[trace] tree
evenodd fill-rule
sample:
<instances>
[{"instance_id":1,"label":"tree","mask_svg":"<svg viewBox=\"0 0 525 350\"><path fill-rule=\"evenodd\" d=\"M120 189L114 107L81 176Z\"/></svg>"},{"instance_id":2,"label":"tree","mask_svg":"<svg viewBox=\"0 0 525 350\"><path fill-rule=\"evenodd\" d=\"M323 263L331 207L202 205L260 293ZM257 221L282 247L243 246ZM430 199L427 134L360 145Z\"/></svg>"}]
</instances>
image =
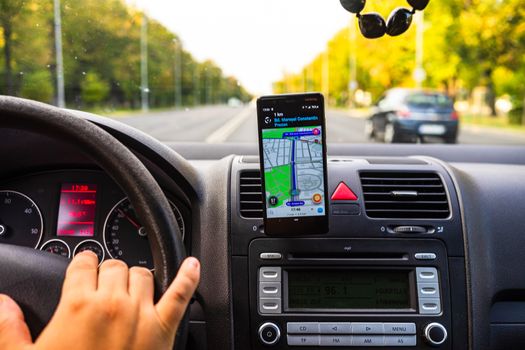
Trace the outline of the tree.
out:
<instances>
[{"instance_id":1,"label":"tree","mask_svg":"<svg viewBox=\"0 0 525 350\"><path fill-rule=\"evenodd\" d=\"M31 73L24 74L22 87L20 93L22 97L39 101L48 103L52 101L53 95L53 87L52 82L51 75L50 71L46 70L42 70Z\"/></svg>"},{"instance_id":2,"label":"tree","mask_svg":"<svg viewBox=\"0 0 525 350\"><path fill-rule=\"evenodd\" d=\"M478 86L486 86L488 93L488 103L495 115L495 101L498 94L510 94L517 105L523 104L525 93L524 75L525 71L525 2L520 0L441 0L432 2L424 12L425 24L425 50L424 68L428 75L423 86L444 90L454 97L462 88L471 91ZM388 88L400 86L411 87L415 85L413 74L415 67L415 23L407 32L399 37L385 37L375 40L367 40L358 34L355 44L350 40L349 28L344 28L331 39L324 51L317 56L314 60L294 74L286 73L274 86L275 92L298 91L305 88L301 81L307 81L306 85L316 90L322 90L324 57L329 56L329 101L337 105L345 105L350 77L349 72L350 46L354 45L354 51L357 58L357 79L359 88L371 92L376 98ZM394 0L390 2L372 2L367 10L375 10L385 15L397 5L404 6L403 1ZM350 30L357 30L354 24Z\"/></svg>"},{"instance_id":3,"label":"tree","mask_svg":"<svg viewBox=\"0 0 525 350\"><path fill-rule=\"evenodd\" d=\"M109 84L105 81L100 78L96 73L90 72L86 74L85 79L81 83L82 99L86 104L91 105L97 105L104 101L107 97L110 90Z\"/></svg>"},{"instance_id":4,"label":"tree","mask_svg":"<svg viewBox=\"0 0 525 350\"><path fill-rule=\"evenodd\" d=\"M4 72L6 88L6 93L10 95L14 93L14 86L12 68L13 31L13 23L23 7L24 1L22 0L0 0L0 25L3 31L4 51Z\"/></svg>"},{"instance_id":5,"label":"tree","mask_svg":"<svg viewBox=\"0 0 525 350\"><path fill-rule=\"evenodd\" d=\"M114 107L134 108L140 106L140 28L142 12L126 4L125 0L61 0L63 51L66 95L68 105L81 108L83 104L107 103ZM0 48L4 53L0 59L0 74L4 76L5 85L0 87L0 93L15 95L33 96L37 99L46 100L49 86L55 86L55 64L53 14L53 2L48 0L0 0ZM160 23L150 18L148 31L150 91L151 107L173 106L175 98L175 62L180 53L175 51L174 39L179 43L182 72L182 99L184 104L191 104L196 93L202 97L200 101L210 103L225 102L227 93L244 95L241 87L231 85L230 80L213 61L198 62L181 45L177 36ZM45 86L44 91L39 96L37 86ZM200 79L196 82L194 72L198 72ZM43 79L50 79L45 85Z\"/></svg>"}]
</instances>

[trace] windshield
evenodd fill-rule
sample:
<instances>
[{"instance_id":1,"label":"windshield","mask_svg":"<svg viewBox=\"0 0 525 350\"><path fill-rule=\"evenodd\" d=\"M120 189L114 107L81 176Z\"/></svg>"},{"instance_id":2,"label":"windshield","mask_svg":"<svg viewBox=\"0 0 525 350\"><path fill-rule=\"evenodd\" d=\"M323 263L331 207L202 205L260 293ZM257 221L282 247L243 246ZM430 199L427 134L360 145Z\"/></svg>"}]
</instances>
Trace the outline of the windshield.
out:
<instances>
[{"instance_id":1,"label":"windshield","mask_svg":"<svg viewBox=\"0 0 525 350\"><path fill-rule=\"evenodd\" d=\"M256 98L261 95L318 91L326 97L327 143L366 143L399 142L470 144L525 144L525 3L521 0L431 0L425 11L416 11L409 29L401 35L369 39L362 36L356 15L345 10L337 0L268 0L257 2L250 0L204 0L178 1L156 0L0 0L0 93L32 99L64 107L97 113L133 126L162 141L217 143L238 142L257 143ZM405 0L367 1L363 13L377 12L385 18L397 7L411 7ZM410 91L404 105L393 101L400 89ZM421 108L416 114L411 107Z\"/></svg>"},{"instance_id":2,"label":"windshield","mask_svg":"<svg viewBox=\"0 0 525 350\"><path fill-rule=\"evenodd\" d=\"M405 102L408 106L416 108L453 108L453 103L451 99L447 96L443 94L427 93L414 93L409 95L405 98Z\"/></svg>"}]
</instances>

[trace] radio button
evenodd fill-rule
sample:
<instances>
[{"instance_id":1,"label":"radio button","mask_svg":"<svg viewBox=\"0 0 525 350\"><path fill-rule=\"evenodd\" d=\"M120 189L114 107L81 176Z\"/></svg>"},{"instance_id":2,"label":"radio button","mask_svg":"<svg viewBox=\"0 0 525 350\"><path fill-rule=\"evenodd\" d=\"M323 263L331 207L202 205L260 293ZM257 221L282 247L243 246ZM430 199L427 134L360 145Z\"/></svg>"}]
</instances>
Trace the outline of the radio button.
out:
<instances>
[{"instance_id":1,"label":"radio button","mask_svg":"<svg viewBox=\"0 0 525 350\"><path fill-rule=\"evenodd\" d=\"M259 327L259 331L258 332L260 341L265 344L268 345L273 345L279 341L280 337L281 336L279 327L273 323L269 322L265 323Z\"/></svg>"},{"instance_id":2,"label":"radio button","mask_svg":"<svg viewBox=\"0 0 525 350\"><path fill-rule=\"evenodd\" d=\"M320 346L320 336L318 335L287 335L287 341L289 346Z\"/></svg>"},{"instance_id":3,"label":"radio button","mask_svg":"<svg viewBox=\"0 0 525 350\"><path fill-rule=\"evenodd\" d=\"M415 323L384 323L384 333L387 334L416 334L416 327Z\"/></svg>"},{"instance_id":4,"label":"radio button","mask_svg":"<svg viewBox=\"0 0 525 350\"><path fill-rule=\"evenodd\" d=\"M420 299L423 298L440 298L439 288L439 284L437 283L418 283L418 296Z\"/></svg>"},{"instance_id":5,"label":"radio button","mask_svg":"<svg viewBox=\"0 0 525 350\"><path fill-rule=\"evenodd\" d=\"M259 297L271 297L276 298L276 297L280 298L281 296L281 282L260 282L259 285Z\"/></svg>"},{"instance_id":6,"label":"radio button","mask_svg":"<svg viewBox=\"0 0 525 350\"><path fill-rule=\"evenodd\" d=\"M319 323L315 322L303 322L299 323L295 322L290 322L288 323L287 324L287 332L293 334L319 334L320 332Z\"/></svg>"},{"instance_id":7,"label":"radio button","mask_svg":"<svg viewBox=\"0 0 525 350\"><path fill-rule=\"evenodd\" d=\"M447 331L445 327L439 323L431 323L426 326L424 330L424 334L425 338L430 345L434 346L438 346L442 344L446 341L448 336Z\"/></svg>"},{"instance_id":8,"label":"radio button","mask_svg":"<svg viewBox=\"0 0 525 350\"><path fill-rule=\"evenodd\" d=\"M352 330L351 323L320 323L320 333L323 334L351 334Z\"/></svg>"},{"instance_id":9,"label":"radio button","mask_svg":"<svg viewBox=\"0 0 525 350\"><path fill-rule=\"evenodd\" d=\"M259 270L259 281L262 282L281 282L281 267L261 267Z\"/></svg>"},{"instance_id":10,"label":"radio button","mask_svg":"<svg viewBox=\"0 0 525 350\"><path fill-rule=\"evenodd\" d=\"M281 253L273 252L269 252L265 253L260 253L260 259L265 260L280 260L282 257Z\"/></svg>"},{"instance_id":11,"label":"radio button","mask_svg":"<svg viewBox=\"0 0 525 350\"><path fill-rule=\"evenodd\" d=\"M416 253L414 256L416 260L435 260L437 257L435 253Z\"/></svg>"},{"instance_id":12,"label":"radio button","mask_svg":"<svg viewBox=\"0 0 525 350\"><path fill-rule=\"evenodd\" d=\"M259 298L259 310L261 314L277 314L281 313L281 299L279 298Z\"/></svg>"},{"instance_id":13,"label":"radio button","mask_svg":"<svg viewBox=\"0 0 525 350\"><path fill-rule=\"evenodd\" d=\"M420 299L419 300L419 313L421 314L432 315L436 315L441 313L441 303L439 298L422 298Z\"/></svg>"},{"instance_id":14,"label":"radio button","mask_svg":"<svg viewBox=\"0 0 525 350\"><path fill-rule=\"evenodd\" d=\"M354 335L352 338L352 346L383 346L384 344L384 336L382 335L374 335L370 336L362 335Z\"/></svg>"},{"instance_id":15,"label":"radio button","mask_svg":"<svg viewBox=\"0 0 525 350\"><path fill-rule=\"evenodd\" d=\"M322 335L320 338L320 345L323 346L352 346L352 336L346 335L347 336L331 335Z\"/></svg>"},{"instance_id":16,"label":"radio button","mask_svg":"<svg viewBox=\"0 0 525 350\"><path fill-rule=\"evenodd\" d=\"M352 323L352 334L384 334L384 330L383 325L382 323Z\"/></svg>"},{"instance_id":17,"label":"radio button","mask_svg":"<svg viewBox=\"0 0 525 350\"><path fill-rule=\"evenodd\" d=\"M417 267L416 270L417 280L418 284L420 282L433 282L438 283L438 280L437 269L432 267Z\"/></svg>"},{"instance_id":18,"label":"radio button","mask_svg":"<svg viewBox=\"0 0 525 350\"><path fill-rule=\"evenodd\" d=\"M385 336L384 346L416 346L417 342L416 335L401 335L397 336Z\"/></svg>"}]
</instances>

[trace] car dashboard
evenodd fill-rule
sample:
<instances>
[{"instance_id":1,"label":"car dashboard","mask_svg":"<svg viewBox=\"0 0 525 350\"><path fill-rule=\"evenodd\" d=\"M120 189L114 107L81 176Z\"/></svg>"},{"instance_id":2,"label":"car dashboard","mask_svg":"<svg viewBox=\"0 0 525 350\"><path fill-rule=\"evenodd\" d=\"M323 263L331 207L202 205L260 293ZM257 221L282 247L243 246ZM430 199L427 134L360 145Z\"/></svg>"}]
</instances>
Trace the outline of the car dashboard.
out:
<instances>
[{"instance_id":1,"label":"car dashboard","mask_svg":"<svg viewBox=\"0 0 525 350\"><path fill-rule=\"evenodd\" d=\"M152 270L154 266L147 241L147 234L138 220L128 199L108 175L101 171L92 169L63 169L43 171L16 177L4 182L0 194L3 206L9 207L9 224L10 230L26 234L12 234L6 229L2 243L26 246L70 258L82 251L88 249L96 253L101 264L105 259L116 258L125 261L128 265L141 266ZM185 232L191 232L191 214L189 208L175 196L166 192L184 239Z\"/></svg>"},{"instance_id":2,"label":"car dashboard","mask_svg":"<svg viewBox=\"0 0 525 350\"><path fill-rule=\"evenodd\" d=\"M183 233L187 253L200 258L202 265L202 280L190 312L189 349L278 349L379 348L404 347L412 349L522 349L525 343L525 276L521 271L525 258L522 254L525 204L525 153L520 147L492 148L484 154L482 147L458 148L454 146L359 146L329 147L328 186L330 195L343 183L356 197L331 200L329 207L329 233L304 236L297 232L283 237L268 236L264 231L259 163L254 146L224 145L163 144L140 132L116 121L80 113L79 117L85 118L110 132L136 154L149 169L168 197ZM104 259L120 256L135 264L154 268L147 259L147 243L120 188L85 155L61 141L26 132L0 129L4 146L0 159L0 200L17 200L16 224L27 227L28 235L15 242L1 242L9 236L0 234L0 243L20 244L70 257L88 245L96 245ZM418 198L394 198L389 195L397 191L418 192ZM340 304L340 298L353 290L354 304Z\"/></svg>"}]
</instances>

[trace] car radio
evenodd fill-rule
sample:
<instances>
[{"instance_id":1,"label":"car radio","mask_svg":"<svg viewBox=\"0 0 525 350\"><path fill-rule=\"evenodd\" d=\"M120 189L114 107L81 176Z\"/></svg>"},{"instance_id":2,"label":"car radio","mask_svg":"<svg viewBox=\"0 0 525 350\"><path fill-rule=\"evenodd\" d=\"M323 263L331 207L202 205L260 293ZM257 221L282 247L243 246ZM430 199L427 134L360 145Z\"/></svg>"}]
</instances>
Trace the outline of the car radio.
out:
<instances>
[{"instance_id":1,"label":"car radio","mask_svg":"<svg viewBox=\"0 0 525 350\"><path fill-rule=\"evenodd\" d=\"M251 322L253 332L257 332L255 348L273 347L283 349L305 346L316 347L399 347L426 348L432 346L450 347L450 303L448 295L448 273L446 248L441 241L432 239L319 239L313 238L291 239L279 239L278 246L271 237L252 240L249 253ZM281 247L277 252L273 247Z\"/></svg>"}]
</instances>

